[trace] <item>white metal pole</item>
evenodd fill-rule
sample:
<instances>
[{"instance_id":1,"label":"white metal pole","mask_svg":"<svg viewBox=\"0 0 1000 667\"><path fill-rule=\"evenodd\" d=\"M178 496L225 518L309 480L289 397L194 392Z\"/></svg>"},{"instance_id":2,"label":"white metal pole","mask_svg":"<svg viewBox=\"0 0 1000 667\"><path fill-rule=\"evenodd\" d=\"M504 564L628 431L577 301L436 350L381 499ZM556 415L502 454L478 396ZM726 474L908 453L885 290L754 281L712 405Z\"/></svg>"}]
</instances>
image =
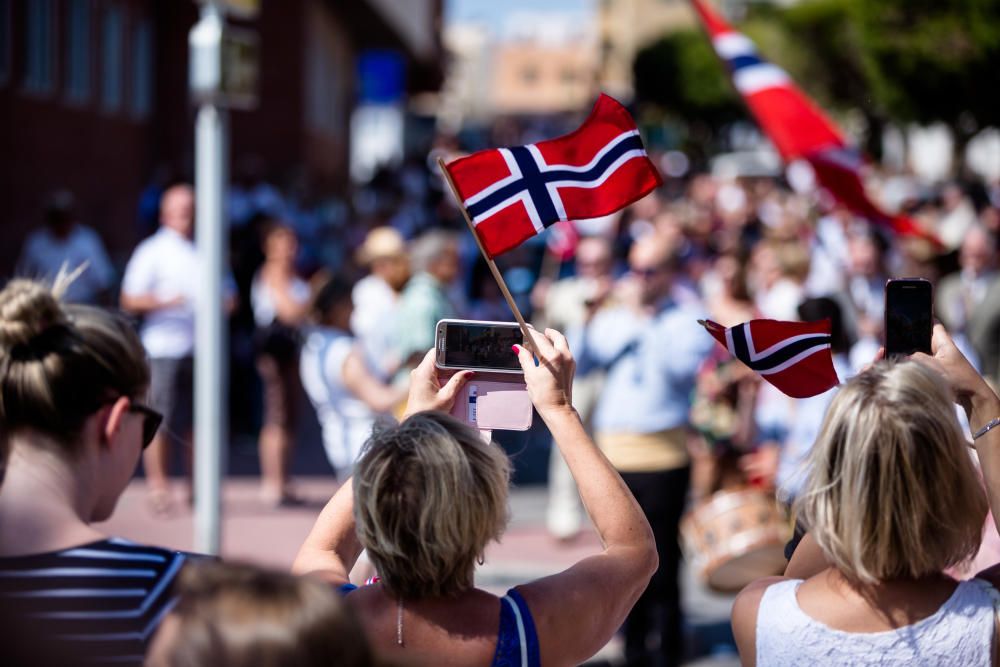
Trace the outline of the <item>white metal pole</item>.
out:
<instances>
[{"instance_id":1,"label":"white metal pole","mask_svg":"<svg viewBox=\"0 0 1000 667\"><path fill-rule=\"evenodd\" d=\"M200 274L196 316L195 378L194 492L195 498L194 548L201 553L218 554L220 550L221 506L221 484L223 469L223 445L227 438L226 401L226 344L223 297L227 238L225 208L227 139L228 119L225 111L207 103L199 108L196 121L196 240Z\"/></svg>"}]
</instances>

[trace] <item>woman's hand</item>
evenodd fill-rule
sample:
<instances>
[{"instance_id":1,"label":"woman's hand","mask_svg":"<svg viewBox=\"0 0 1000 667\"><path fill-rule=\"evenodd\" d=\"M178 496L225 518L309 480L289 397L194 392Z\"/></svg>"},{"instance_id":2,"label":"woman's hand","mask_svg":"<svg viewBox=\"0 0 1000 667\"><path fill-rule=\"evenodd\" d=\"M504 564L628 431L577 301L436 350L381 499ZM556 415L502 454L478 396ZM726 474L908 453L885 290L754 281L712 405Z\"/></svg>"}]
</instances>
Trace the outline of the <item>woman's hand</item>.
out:
<instances>
[{"instance_id":1,"label":"woman's hand","mask_svg":"<svg viewBox=\"0 0 1000 667\"><path fill-rule=\"evenodd\" d=\"M565 338L561 333L553 329L545 329L544 334L529 328L533 344L539 355L538 365L536 365L533 355L526 347L514 345L514 349L524 372L525 380L530 398L536 409L542 417L561 410L572 410L572 386L575 369L575 362Z\"/></svg>"},{"instance_id":2,"label":"woman's hand","mask_svg":"<svg viewBox=\"0 0 1000 667\"><path fill-rule=\"evenodd\" d=\"M997 415L1000 408L1000 400L986 382L959 350L941 324L935 324L931 343L932 357L920 352L912 354L911 358L940 373L949 384L955 393L956 401L964 408L974 430ZM973 412L987 411L978 421L973 418Z\"/></svg>"},{"instance_id":3,"label":"woman's hand","mask_svg":"<svg viewBox=\"0 0 1000 667\"><path fill-rule=\"evenodd\" d=\"M435 349L431 349L425 355L422 361L410 374L410 386L404 418L421 411L430 410L449 412L453 406L458 392L473 375L473 371L462 371L455 374L442 386L435 363Z\"/></svg>"}]
</instances>

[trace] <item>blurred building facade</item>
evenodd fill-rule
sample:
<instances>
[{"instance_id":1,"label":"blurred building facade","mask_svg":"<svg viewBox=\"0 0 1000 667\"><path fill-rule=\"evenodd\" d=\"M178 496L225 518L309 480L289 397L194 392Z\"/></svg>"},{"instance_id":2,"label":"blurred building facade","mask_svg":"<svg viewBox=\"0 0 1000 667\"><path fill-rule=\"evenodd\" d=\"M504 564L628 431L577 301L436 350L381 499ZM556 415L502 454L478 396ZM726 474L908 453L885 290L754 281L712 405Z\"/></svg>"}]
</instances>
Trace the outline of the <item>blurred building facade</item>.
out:
<instances>
[{"instance_id":1,"label":"blurred building facade","mask_svg":"<svg viewBox=\"0 0 1000 667\"><path fill-rule=\"evenodd\" d=\"M445 129L457 129L463 122L486 123L498 116L525 116L577 112L586 109L601 90L627 103L633 98L632 63L639 50L669 31L694 26L696 20L688 0L599 0L595 5L595 12L584 16L540 10L512 13L500 28L474 23L457 22L447 26L444 35L445 47L449 55L447 78L442 93L440 119Z\"/></svg>"},{"instance_id":2,"label":"blurred building facade","mask_svg":"<svg viewBox=\"0 0 1000 667\"><path fill-rule=\"evenodd\" d=\"M199 16L196 4L189 0L0 0L0 197L6 204L0 211L0 275L10 276L24 236L40 223L45 195L56 188L68 188L77 196L80 220L100 231L114 260L123 261L143 230L137 225L139 196L154 172L181 178L192 177L194 110L188 98L188 32ZM318 191L337 192L347 188L351 114L358 101L358 61L370 52L391 53L402 63L404 96L438 88L442 82L440 25L443 0L263 0L257 18L239 23L259 34L259 105L252 111L232 111L230 150L234 166L251 156L281 186L293 176Z\"/></svg>"},{"instance_id":3,"label":"blurred building facade","mask_svg":"<svg viewBox=\"0 0 1000 667\"><path fill-rule=\"evenodd\" d=\"M581 22L577 16L539 10L512 13L497 32L476 23L453 23L445 31L445 43L450 57L447 81L442 94L440 117L447 128L456 129L464 122L487 122L497 116L537 116L580 111L592 102L597 92L598 43L593 20L589 17Z\"/></svg>"},{"instance_id":4,"label":"blurred building facade","mask_svg":"<svg viewBox=\"0 0 1000 667\"><path fill-rule=\"evenodd\" d=\"M511 15L504 38L493 48L493 106L498 114L546 114L577 111L589 104L596 91L597 44L592 22L579 23L561 14L527 13Z\"/></svg>"}]
</instances>

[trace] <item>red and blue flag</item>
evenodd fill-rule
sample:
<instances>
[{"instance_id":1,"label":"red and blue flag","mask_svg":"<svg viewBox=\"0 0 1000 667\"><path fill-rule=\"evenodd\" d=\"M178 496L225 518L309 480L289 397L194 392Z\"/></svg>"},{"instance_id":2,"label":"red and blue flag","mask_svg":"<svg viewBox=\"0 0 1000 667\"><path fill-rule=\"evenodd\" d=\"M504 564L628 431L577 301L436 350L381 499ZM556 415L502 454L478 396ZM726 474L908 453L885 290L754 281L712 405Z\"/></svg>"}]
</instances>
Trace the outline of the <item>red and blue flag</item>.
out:
<instances>
[{"instance_id":1,"label":"red and blue flag","mask_svg":"<svg viewBox=\"0 0 1000 667\"><path fill-rule=\"evenodd\" d=\"M446 168L487 254L492 258L507 251L556 222L599 217L610 214L636 201L662 184L661 177L648 157L633 119L617 101L602 93L587 120L576 131L558 138L527 145L481 151L449 163Z\"/></svg>"},{"instance_id":2,"label":"red and blue flag","mask_svg":"<svg viewBox=\"0 0 1000 667\"><path fill-rule=\"evenodd\" d=\"M729 71L734 86L743 98L761 128L785 161L806 160L811 164L818 184L853 213L901 234L918 235L937 241L908 217L886 213L870 200L865 191L861 175L864 159L858 151L848 145L839 129L795 84L783 69L763 59L758 53L753 41L730 26L702 0L692 0L694 7L706 29L714 49Z\"/></svg>"},{"instance_id":3,"label":"red and blue flag","mask_svg":"<svg viewBox=\"0 0 1000 667\"><path fill-rule=\"evenodd\" d=\"M750 321L728 328L709 320L699 321L713 337L735 357L783 393L794 398L806 398L823 393L840 383L833 365L831 346L831 324L829 319L812 322L794 322L760 319Z\"/></svg>"}]
</instances>

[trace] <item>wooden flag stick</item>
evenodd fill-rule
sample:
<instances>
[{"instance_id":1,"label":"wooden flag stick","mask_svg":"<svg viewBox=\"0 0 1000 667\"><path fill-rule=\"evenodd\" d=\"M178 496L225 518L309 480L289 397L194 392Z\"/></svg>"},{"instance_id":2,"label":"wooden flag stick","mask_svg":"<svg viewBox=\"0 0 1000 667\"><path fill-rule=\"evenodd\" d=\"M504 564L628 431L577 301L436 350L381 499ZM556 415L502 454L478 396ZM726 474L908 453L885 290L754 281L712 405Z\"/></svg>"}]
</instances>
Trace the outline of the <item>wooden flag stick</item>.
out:
<instances>
[{"instance_id":1,"label":"wooden flag stick","mask_svg":"<svg viewBox=\"0 0 1000 667\"><path fill-rule=\"evenodd\" d=\"M535 357L539 356L527 324L522 315L507 286L503 277L496 265L484 248L473 223L468 213L453 181L450 174L447 170L443 158L439 157L437 161L443 177L444 177L477 245L515 318L520 326L527 347Z\"/></svg>"}]
</instances>

